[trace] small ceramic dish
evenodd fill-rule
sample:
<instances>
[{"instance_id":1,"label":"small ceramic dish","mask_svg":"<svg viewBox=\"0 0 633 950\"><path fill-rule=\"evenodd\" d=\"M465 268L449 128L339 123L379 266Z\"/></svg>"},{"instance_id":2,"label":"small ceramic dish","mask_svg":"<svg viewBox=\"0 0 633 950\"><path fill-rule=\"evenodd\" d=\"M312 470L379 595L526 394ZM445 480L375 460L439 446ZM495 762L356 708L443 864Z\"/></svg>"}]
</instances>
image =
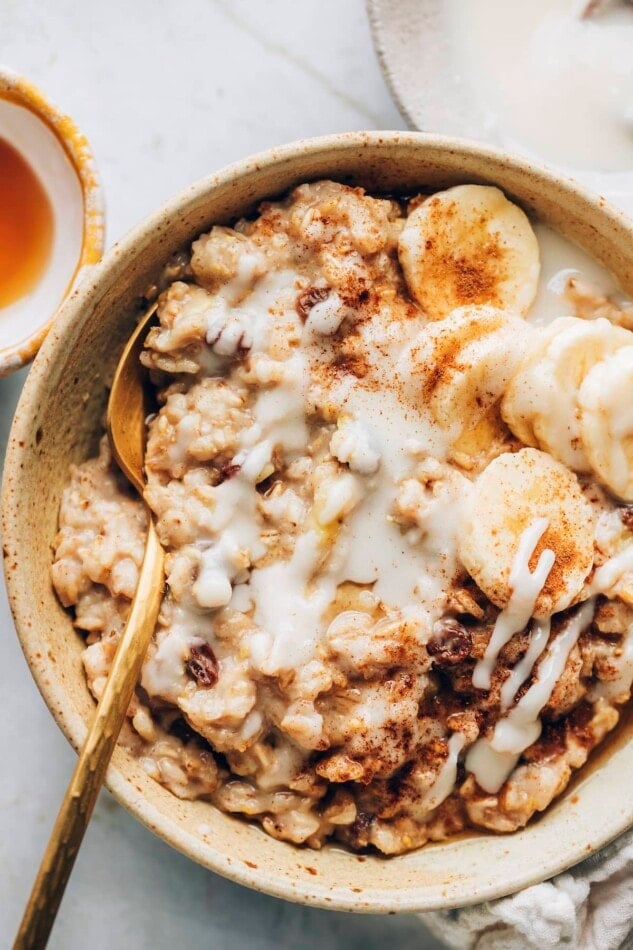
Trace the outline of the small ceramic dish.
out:
<instances>
[{"instance_id":1,"label":"small ceramic dish","mask_svg":"<svg viewBox=\"0 0 633 950\"><path fill-rule=\"evenodd\" d=\"M102 193L90 146L73 121L48 102L36 87L10 70L0 67L0 137L25 160L42 187L52 212L51 246L42 273L32 287L0 310L0 377L13 372L32 360L47 332L63 299L70 294L92 265L100 259L104 245L104 231Z\"/></svg>"},{"instance_id":2,"label":"small ceramic dish","mask_svg":"<svg viewBox=\"0 0 633 950\"><path fill-rule=\"evenodd\" d=\"M461 8L458 0L380 0L365 0L374 46L383 75L392 97L409 128L443 135L465 137L523 154L530 159L555 162L563 174L571 173L590 189L602 193L633 216L633 172L630 161L617 171L600 170L601 162L595 149L589 149L590 160L575 155L574 138L560 134L565 144L548 140L548 127L557 125L555 113L540 111L536 117L516 106L516 120L509 123L507 114L497 101L490 101L472 71L476 66L464 59L454 25L454 12ZM577 16L584 4L551 3L555 24L547 26L543 35L553 37L566 24L568 33L574 36L579 48L578 56L589 55L585 70L587 83L600 70L591 57L597 55L602 46L598 39L602 30L601 17L597 17L593 34L579 38L574 29L574 21L587 24ZM614 77L609 113L616 112L616 89L618 82ZM497 9L512 4L483 3L489 16ZM554 61L569 62L569 45ZM556 75L556 68L551 64L540 69L547 76ZM495 43L501 43L501 35L490 39L490 53L494 54ZM589 122L587 110L579 110L584 126ZM548 47L544 45L544 52L534 61L547 60ZM552 98L565 103L565 95L560 91ZM536 136L529 126L535 121L540 131ZM528 49L533 37L527 36L524 43ZM536 17L543 14L542 6L537 5ZM462 38L462 44L479 41ZM617 14L615 3L611 12Z\"/></svg>"},{"instance_id":3,"label":"small ceramic dish","mask_svg":"<svg viewBox=\"0 0 633 950\"><path fill-rule=\"evenodd\" d=\"M80 656L83 643L54 594L50 580L51 546L56 533L60 498L70 463L85 460L96 448L109 374L137 319L139 296L156 278L168 257L214 223L225 223L252 210L262 199L278 196L300 182L327 177L364 186L371 192L410 194L425 186L436 189L461 182L495 183L532 214L561 231L607 266L629 293L633 292L633 225L599 199L556 174L479 145L413 133L379 132L343 134L295 143L240 162L192 186L145 221L107 254L92 276L65 303L27 378L10 438L4 480L3 514L5 566L10 600L24 652L39 687L56 720L75 748L82 744L94 705L85 683ZM385 913L449 908L501 896L561 872L633 825L633 795L630 790L633 751L624 722L601 754L539 819L513 835L476 834L431 845L405 855L384 859L374 854L358 855L330 845L312 852L269 837L260 828L221 812L205 801L180 801L146 774L138 761L122 748L116 749L107 778L108 786L121 804L162 838L202 865L245 885L287 899L332 909Z\"/></svg>"}]
</instances>

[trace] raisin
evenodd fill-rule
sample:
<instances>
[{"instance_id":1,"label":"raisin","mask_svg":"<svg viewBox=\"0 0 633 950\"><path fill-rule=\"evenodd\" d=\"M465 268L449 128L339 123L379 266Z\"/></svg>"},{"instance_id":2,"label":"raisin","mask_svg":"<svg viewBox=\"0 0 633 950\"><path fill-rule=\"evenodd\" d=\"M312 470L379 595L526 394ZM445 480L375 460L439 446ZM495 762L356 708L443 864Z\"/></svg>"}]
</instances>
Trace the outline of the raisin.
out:
<instances>
[{"instance_id":1,"label":"raisin","mask_svg":"<svg viewBox=\"0 0 633 950\"><path fill-rule=\"evenodd\" d=\"M359 812L356 820L354 824L355 828L360 831L366 831L371 825L374 817L372 814L364 812Z\"/></svg>"},{"instance_id":2,"label":"raisin","mask_svg":"<svg viewBox=\"0 0 633 950\"><path fill-rule=\"evenodd\" d=\"M240 472L241 468L240 464L228 463L219 468L219 474L220 484L232 478Z\"/></svg>"},{"instance_id":3,"label":"raisin","mask_svg":"<svg viewBox=\"0 0 633 950\"><path fill-rule=\"evenodd\" d=\"M297 299L295 306L296 311L304 323L307 318L311 309L318 303L326 299L329 295L330 289L326 287L317 287L312 285L302 292Z\"/></svg>"},{"instance_id":4,"label":"raisin","mask_svg":"<svg viewBox=\"0 0 633 950\"><path fill-rule=\"evenodd\" d=\"M367 847L369 843L372 824L374 819L374 815L364 812L359 812L356 819L350 828L351 838L353 846L357 848L362 847Z\"/></svg>"},{"instance_id":5,"label":"raisin","mask_svg":"<svg viewBox=\"0 0 633 950\"><path fill-rule=\"evenodd\" d=\"M212 649L208 644L204 643L200 645L192 646L190 650L190 656L186 663L186 668L190 675L195 678L199 685L206 688L211 688L217 683L219 670L218 662Z\"/></svg>"},{"instance_id":6,"label":"raisin","mask_svg":"<svg viewBox=\"0 0 633 950\"><path fill-rule=\"evenodd\" d=\"M618 509L618 513L621 521L626 528L633 531L633 505L627 505L629 506L622 507Z\"/></svg>"},{"instance_id":7,"label":"raisin","mask_svg":"<svg viewBox=\"0 0 633 950\"><path fill-rule=\"evenodd\" d=\"M473 642L471 632L455 619L447 616L439 621L434 628L434 636L427 644L427 651L434 660L435 665L442 667L455 665L464 661L471 653Z\"/></svg>"}]
</instances>

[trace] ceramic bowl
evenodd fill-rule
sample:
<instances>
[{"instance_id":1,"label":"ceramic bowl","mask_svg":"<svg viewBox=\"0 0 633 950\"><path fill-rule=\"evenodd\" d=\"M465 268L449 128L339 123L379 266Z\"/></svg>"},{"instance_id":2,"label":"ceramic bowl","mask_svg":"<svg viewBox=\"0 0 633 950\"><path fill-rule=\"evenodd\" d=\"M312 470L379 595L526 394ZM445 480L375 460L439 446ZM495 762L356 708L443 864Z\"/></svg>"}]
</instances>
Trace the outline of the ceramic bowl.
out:
<instances>
[{"instance_id":1,"label":"ceramic bowl","mask_svg":"<svg viewBox=\"0 0 633 950\"><path fill-rule=\"evenodd\" d=\"M32 360L47 332L63 299L75 288L103 253L104 233L102 193L90 146L73 121L51 104L35 86L9 69L0 67L0 138L4 139L24 157L38 178L49 200L53 222L52 246L48 261L40 278L31 290L0 311L0 376L8 375Z\"/></svg>"},{"instance_id":2,"label":"ceramic bowl","mask_svg":"<svg viewBox=\"0 0 633 950\"><path fill-rule=\"evenodd\" d=\"M392 97L409 128L443 135L464 137L525 154L528 159L549 160L527 147L527 143L520 147L520 136L494 115L494 108L485 102L478 93L467 66L462 63L448 12L449 0L365 0L374 46L383 75ZM605 194L617 205L633 216L633 168L609 172L586 168L574 168L573 155L569 154L567 165L557 164L563 174L572 174L590 189ZM567 14L571 20L582 7L581 2L567 4ZM458 9L459 0L451 5ZM493 40L490 55L494 55ZM562 12L559 4L555 11Z\"/></svg>"},{"instance_id":3,"label":"ceramic bowl","mask_svg":"<svg viewBox=\"0 0 633 950\"><path fill-rule=\"evenodd\" d=\"M240 162L196 184L171 201L111 249L88 281L65 303L32 368L13 425L5 470L3 512L6 575L11 604L23 648L44 700L75 749L82 743L94 706L85 683L80 657L82 641L53 593L50 578L51 549L69 463L81 461L95 450L109 373L138 315L138 297L155 278L168 257L214 223L226 223L305 180L329 177L380 192L409 194L422 187L439 188L461 182L495 183L532 213L555 227L602 261L633 294L633 228L617 212L558 175L478 145L414 133L350 133L295 143ZM153 780L124 749L116 749L106 783L121 804L167 842L203 865L242 884L287 899L339 910L388 913L446 908L497 897L542 880L574 864L633 824L633 748L624 725L597 760L541 818L513 836L469 835L388 860L372 854L358 856L333 845L316 852L269 838L259 827L223 813L207 803L180 801Z\"/></svg>"}]
</instances>

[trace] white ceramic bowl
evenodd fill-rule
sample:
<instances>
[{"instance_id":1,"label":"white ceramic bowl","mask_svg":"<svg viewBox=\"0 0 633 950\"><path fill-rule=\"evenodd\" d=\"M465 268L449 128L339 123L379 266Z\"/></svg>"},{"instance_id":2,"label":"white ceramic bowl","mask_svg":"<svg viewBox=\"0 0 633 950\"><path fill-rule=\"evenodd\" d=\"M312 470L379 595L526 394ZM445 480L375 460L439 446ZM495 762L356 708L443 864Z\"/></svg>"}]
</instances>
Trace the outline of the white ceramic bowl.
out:
<instances>
[{"instance_id":1,"label":"white ceramic bowl","mask_svg":"<svg viewBox=\"0 0 633 950\"><path fill-rule=\"evenodd\" d=\"M33 359L63 299L71 293L103 253L104 231L102 194L92 153L85 137L70 118L50 103L35 86L8 69L0 67L0 135L26 159L42 185L51 205L54 226L50 256L41 276L31 291L0 310L0 377L13 372Z\"/></svg>"},{"instance_id":2,"label":"white ceramic bowl","mask_svg":"<svg viewBox=\"0 0 633 950\"><path fill-rule=\"evenodd\" d=\"M516 150L520 139L518 127L511 129L503 122L494 120L494 105L483 101L468 70L472 67L462 63L448 12L448 0L365 0L375 49L386 82L397 107L411 129L444 135L465 137L502 148ZM590 189L608 195L613 202L633 216L633 168L609 172L586 168L573 168L573 153L569 153L567 167L559 166L562 174L572 174ZM530 159L539 161L539 156L526 143L520 151ZM567 13L572 23L577 11L570 2ZM496 39L492 36L489 54L493 56ZM461 0L450 0L457 10ZM511 8L513 0L507 0L506 5ZM562 14L559 3L555 9Z\"/></svg>"},{"instance_id":3,"label":"white ceramic bowl","mask_svg":"<svg viewBox=\"0 0 633 950\"><path fill-rule=\"evenodd\" d=\"M378 132L345 134L295 143L242 161L192 186L149 218L110 251L88 281L64 305L28 376L12 430L5 469L3 508L5 567L10 600L22 645L36 681L60 727L76 748L83 741L94 706L85 684L80 657L82 642L53 593L50 579L51 545L56 532L59 502L70 462L84 460L94 449L106 395L105 380L135 322L138 296L156 277L165 259L213 223L227 222L254 207L262 199L281 194L301 181L329 177L366 186L371 191L413 193L423 185L436 188L462 182L495 183L532 213L562 231L610 268L628 291L633 293L633 229L619 214L569 181L496 151L468 143L412 133ZM121 804L156 833L196 861L242 884L288 899L334 909L386 913L447 908L498 897L544 879L574 864L633 824L633 751L625 724L594 761L541 818L511 836L472 834L393 858L353 854L335 846L312 852L268 837L259 827L223 813L207 803L180 801L151 779L125 750L116 749L106 782Z\"/></svg>"}]
</instances>

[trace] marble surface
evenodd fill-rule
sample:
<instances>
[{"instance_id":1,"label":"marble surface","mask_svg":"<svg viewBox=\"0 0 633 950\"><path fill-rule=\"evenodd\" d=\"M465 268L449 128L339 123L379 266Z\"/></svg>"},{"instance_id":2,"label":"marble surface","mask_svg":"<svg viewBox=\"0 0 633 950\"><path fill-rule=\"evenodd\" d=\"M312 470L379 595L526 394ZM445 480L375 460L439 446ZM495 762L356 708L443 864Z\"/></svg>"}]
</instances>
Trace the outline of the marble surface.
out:
<instances>
[{"instance_id":1,"label":"marble surface","mask_svg":"<svg viewBox=\"0 0 633 950\"><path fill-rule=\"evenodd\" d=\"M343 130L402 127L403 122L389 98L373 54L362 0L126 0L38 3L33 0L3 0L0 61L27 75L75 118L94 146L106 193L109 242L117 238L170 195L201 176L247 154L303 136ZM248 891L194 865L134 821L106 792L100 799L65 898L50 946L59 950L122 948L214 948L371 950L388 944L400 950L439 947L417 919L410 917L371 918L303 908ZM0 594L0 657L4 713L0 722L0 946L9 946L73 763L73 754L53 722L32 681L18 644L2 587ZM4 446L25 373L0 381L0 445Z\"/></svg>"}]
</instances>

